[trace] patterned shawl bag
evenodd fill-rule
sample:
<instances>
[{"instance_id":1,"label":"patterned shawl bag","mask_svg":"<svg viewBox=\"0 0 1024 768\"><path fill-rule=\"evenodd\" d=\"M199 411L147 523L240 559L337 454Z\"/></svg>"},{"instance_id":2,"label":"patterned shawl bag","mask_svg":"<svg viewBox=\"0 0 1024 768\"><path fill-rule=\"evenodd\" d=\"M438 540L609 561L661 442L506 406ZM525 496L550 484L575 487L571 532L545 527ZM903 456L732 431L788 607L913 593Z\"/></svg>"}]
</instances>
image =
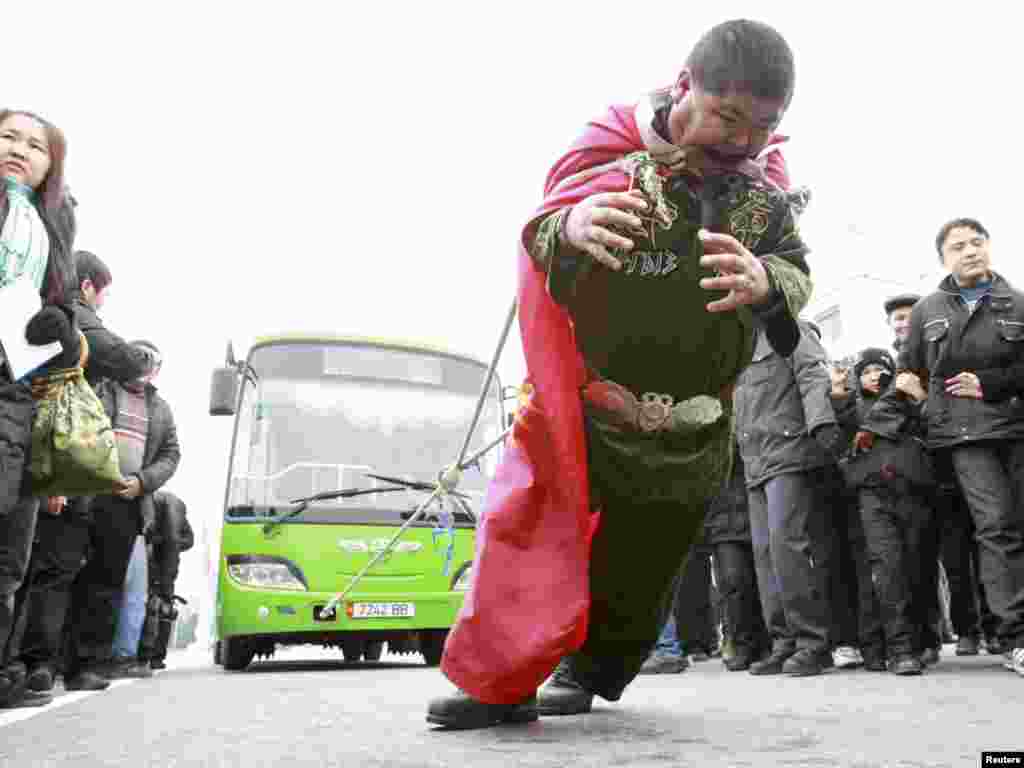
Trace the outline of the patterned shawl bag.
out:
<instances>
[{"instance_id":1,"label":"patterned shawl bag","mask_svg":"<svg viewBox=\"0 0 1024 768\"><path fill-rule=\"evenodd\" d=\"M29 473L32 494L39 496L82 496L112 493L121 476L115 435L102 403L84 377L84 367L88 354L88 343L82 334L82 354L78 368L55 370L32 380L32 394L36 401L36 413L32 428Z\"/></svg>"},{"instance_id":2,"label":"patterned shawl bag","mask_svg":"<svg viewBox=\"0 0 1024 768\"><path fill-rule=\"evenodd\" d=\"M576 345L569 313L553 301L546 289L546 275L536 268L528 252L538 223L549 214L599 192L623 191L638 182L656 204L654 215L659 216L661 178L693 168L693 157L661 139L650 125L654 113L648 98L638 105L613 107L601 118L588 124L582 136L551 170L545 183L545 200L525 228L519 246L518 316L528 372L524 400L502 460L487 494L476 540L476 552L470 589L446 644L441 670L456 685L480 701L492 704L517 702L532 694L564 656L578 650L586 638L589 604L588 578L590 545L601 516L591 509L580 390L586 379L585 366ZM778 151L767 151L761 160L742 170L774 181L778 187L789 188L784 162ZM654 159L659 174L645 173Z\"/></svg>"}]
</instances>

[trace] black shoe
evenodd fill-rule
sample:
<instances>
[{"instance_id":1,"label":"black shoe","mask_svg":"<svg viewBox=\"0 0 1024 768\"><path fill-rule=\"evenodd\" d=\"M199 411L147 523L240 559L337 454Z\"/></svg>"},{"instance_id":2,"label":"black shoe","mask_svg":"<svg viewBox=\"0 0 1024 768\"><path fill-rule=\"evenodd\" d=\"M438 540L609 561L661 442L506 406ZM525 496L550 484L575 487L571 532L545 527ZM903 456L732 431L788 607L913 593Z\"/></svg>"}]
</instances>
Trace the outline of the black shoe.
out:
<instances>
[{"instance_id":1,"label":"black shoe","mask_svg":"<svg viewBox=\"0 0 1024 768\"><path fill-rule=\"evenodd\" d=\"M166 662L162 659L154 659L149 662L151 670L162 670L166 668Z\"/></svg>"},{"instance_id":2,"label":"black shoe","mask_svg":"<svg viewBox=\"0 0 1024 768\"><path fill-rule=\"evenodd\" d=\"M135 658L117 659L104 676L111 680L120 679L126 679L149 678L153 676L153 672L148 664L141 663Z\"/></svg>"},{"instance_id":3,"label":"black shoe","mask_svg":"<svg viewBox=\"0 0 1024 768\"><path fill-rule=\"evenodd\" d=\"M864 664L863 668L867 671L878 672L883 672L887 671L887 664L884 654L880 652L861 652L864 660Z\"/></svg>"},{"instance_id":4,"label":"black shoe","mask_svg":"<svg viewBox=\"0 0 1024 768\"><path fill-rule=\"evenodd\" d=\"M984 641L984 645L986 652L990 655L1004 655L1012 649L1007 645L993 635L988 635Z\"/></svg>"},{"instance_id":5,"label":"black shoe","mask_svg":"<svg viewBox=\"0 0 1024 768\"><path fill-rule=\"evenodd\" d=\"M545 687L541 689L538 696L537 707L540 714L546 716L565 716L589 713L592 708L593 694L585 689L573 676L571 658L562 658Z\"/></svg>"},{"instance_id":6,"label":"black shoe","mask_svg":"<svg viewBox=\"0 0 1024 768\"><path fill-rule=\"evenodd\" d=\"M926 667L934 666L938 664L941 658L940 649L932 647L933 648L927 648L921 653L919 658L923 666Z\"/></svg>"},{"instance_id":7,"label":"black shoe","mask_svg":"<svg viewBox=\"0 0 1024 768\"><path fill-rule=\"evenodd\" d=\"M774 650L768 657L752 663L749 668L749 673L753 675L773 675L782 674L784 663L796 652L793 650Z\"/></svg>"},{"instance_id":8,"label":"black shoe","mask_svg":"<svg viewBox=\"0 0 1024 768\"><path fill-rule=\"evenodd\" d=\"M811 676L823 674L824 670L834 665L827 663L832 660L829 652L819 653L806 648L799 650L785 661L782 667L782 673L792 676ZM826 661L825 655L829 657Z\"/></svg>"},{"instance_id":9,"label":"black shoe","mask_svg":"<svg viewBox=\"0 0 1024 768\"><path fill-rule=\"evenodd\" d=\"M30 690L37 692L47 692L52 690L54 686L54 672L52 668L47 665L41 665L32 669L27 676L26 687Z\"/></svg>"},{"instance_id":10,"label":"black shoe","mask_svg":"<svg viewBox=\"0 0 1024 768\"><path fill-rule=\"evenodd\" d=\"M710 654L703 650L697 650L689 656L690 660L697 663L708 661L711 657Z\"/></svg>"},{"instance_id":11,"label":"black shoe","mask_svg":"<svg viewBox=\"0 0 1024 768\"><path fill-rule=\"evenodd\" d=\"M975 635L965 635L960 637L957 641L955 653L958 656L974 656L979 654L980 646L979 637Z\"/></svg>"},{"instance_id":12,"label":"black shoe","mask_svg":"<svg viewBox=\"0 0 1024 768\"><path fill-rule=\"evenodd\" d=\"M684 672L689 666L689 662L686 657L681 655L655 652L650 655L645 661L641 667L639 674L645 675L658 674L676 674Z\"/></svg>"},{"instance_id":13,"label":"black shoe","mask_svg":"<svg viewBox=\"0 0 1024 768\"><path fill-rule=\"evenodd\" d=\"M452 695L432 700L428 705L427 722L451 729L476 729L490 727L505 723L526 723L538 720L537 698L535 694L519 704L486 704L473 698L462 690Z\"/></svg>"},{"instance_id":14,"label":"black shoe","mask_svg":"<svg viewBox=\"0 0 1024 768\"><path fill-rule=\"evenodd\" d=\"M45 692L39 692L23 688L6 700L0 703L0 709L8 709L25 708L42 707L52 703L53 699L52 694Z\"/></svg>"},{"instance_id":15,"label":"black shoe","mask_svg":"<svg viewBox=\"0 0 1024 768\"><path fill-rule=\"evenodd\" d=\"M86 670L82 670L70 677L66 677L64 683L65 690L70 691L101 691L107 689L110 685L110 680L103 676L92 671Z\"/></svg>"},{"instance_id":16,"label":"black shoe","mask_svg":"<svg viewBox=\"0 0 1024 768\"><path fill-rule=\"evenodd\" d=\"M745 649L739 649L735 654L728 658L723 658L723 664L728 671L742 671L750 669L754 661L753 653Z\"/></svg>"},{"instance_id":17,"label":"black shoe","mask_svg":"<svg viewBox=\"0 0 1024 768\"><path fill-rule=\"evenodd\" d=\"M917 675L921 675L923 671L924 667L919 658L911 654L902 654L890 659L887 665L888 671L896 675L904 676Z\"/></svg>"}]
</instances>

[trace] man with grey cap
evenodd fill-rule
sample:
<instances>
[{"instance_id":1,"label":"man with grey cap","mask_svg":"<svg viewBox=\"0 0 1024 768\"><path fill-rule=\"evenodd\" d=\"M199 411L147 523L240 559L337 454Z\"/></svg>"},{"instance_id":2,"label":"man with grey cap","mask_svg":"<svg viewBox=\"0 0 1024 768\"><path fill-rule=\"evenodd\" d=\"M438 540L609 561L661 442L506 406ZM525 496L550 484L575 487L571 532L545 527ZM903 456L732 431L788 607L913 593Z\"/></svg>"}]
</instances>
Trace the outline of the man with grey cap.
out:
<instances>
[{"instance_id":1,"label":"man with grey cap","mask_svg":"<svg viewBox=\"0 0 1024 768\"><path fill-rule=\"evenodd\" d=\"M903 293L889 298L884 303L884 309L888 323L894 334L893 348L898 352L908 336L910 329L910 320L913 306L921 299L920 295L913 293Z\"/></svg>"}]
</instances>

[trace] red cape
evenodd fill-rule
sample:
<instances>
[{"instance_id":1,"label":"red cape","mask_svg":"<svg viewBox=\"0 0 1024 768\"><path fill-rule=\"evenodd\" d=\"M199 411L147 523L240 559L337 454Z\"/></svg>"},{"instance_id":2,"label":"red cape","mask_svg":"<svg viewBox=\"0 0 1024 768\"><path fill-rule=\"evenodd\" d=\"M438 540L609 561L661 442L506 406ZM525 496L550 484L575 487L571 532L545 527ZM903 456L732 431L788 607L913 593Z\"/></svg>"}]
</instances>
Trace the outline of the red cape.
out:
<instances>
[{"instance_id":1,"label":"red cape","mask_svg":"<svg viewBox=\"0 0 1024 768\"><path fill-rule=\"evenodd\" d=\"M546 275L537 268L527 252L537 222L550 213L598 192L625 191L629 176L617 167L584 174L633 152L647 149L635 122L635 106L615 106L602 119L591 122L567 154L554 165L545 183L545 200L525 228L519 246L518 315L528 374L529 401L519 412L512 434L487 494L478 531L471 586L461 612L447 640L441 670L453 683L480 701L493 704L517 702L532 694L552 671L561 658L578 650L586 638L589 602L588 570L591 543L600 515L591 511L580 390L586 381L585 366L577 348L569 313L551 299L546 289ZM786 188L789 184L781 154L774 150L761 162L767 176Z\"/></svg>"}]
</instances>

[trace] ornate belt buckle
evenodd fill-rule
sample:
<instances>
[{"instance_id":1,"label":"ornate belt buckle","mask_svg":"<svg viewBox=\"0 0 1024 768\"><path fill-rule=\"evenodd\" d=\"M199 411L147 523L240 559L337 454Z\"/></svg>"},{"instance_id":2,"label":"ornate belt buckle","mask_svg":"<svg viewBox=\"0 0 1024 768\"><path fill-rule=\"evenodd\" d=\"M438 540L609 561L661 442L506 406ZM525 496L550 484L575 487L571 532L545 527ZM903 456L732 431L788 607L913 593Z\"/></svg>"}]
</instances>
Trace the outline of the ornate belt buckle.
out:
<instances>
[{"instance_id":1,"label":"ornate belt buckle","mask_svg":"<svg viewBox=\"0 0 1024 768\"><path fill-rule=\"evenodd\" d=\"M671 395L649 392L642 395L637 421L639 429L645 432L652 432L661 429L667 422L671 415L674 400Z\"/></svg>"}]
</instances>

